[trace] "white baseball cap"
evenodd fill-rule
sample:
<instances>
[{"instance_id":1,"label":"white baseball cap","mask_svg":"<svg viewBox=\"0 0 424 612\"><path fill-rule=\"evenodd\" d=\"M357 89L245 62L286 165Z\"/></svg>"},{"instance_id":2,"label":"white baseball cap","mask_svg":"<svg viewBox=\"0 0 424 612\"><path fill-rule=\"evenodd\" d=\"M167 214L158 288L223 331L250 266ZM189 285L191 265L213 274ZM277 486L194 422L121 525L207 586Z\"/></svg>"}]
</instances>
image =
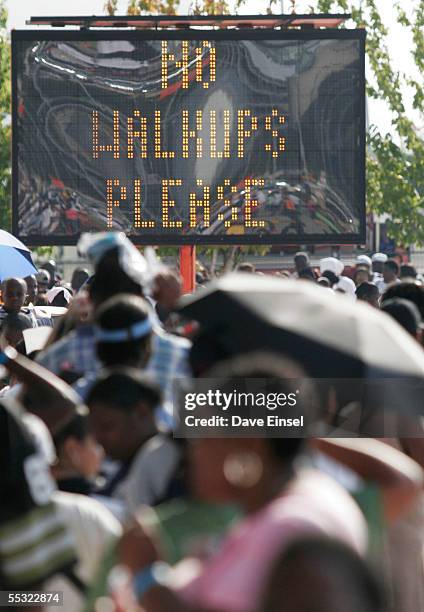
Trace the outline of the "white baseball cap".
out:
<instances>
[{"instance_id":1,"label":"white baseball cap","mask_svg":"<svg viewBox=\"0 0 424 612\"><path fill-rule=\"evenodd\" d=\"M372 255L372 262L379 262L384 263L388 260L388 256L386 254L379 252Z\"/></svg>"},{"instance_id":2,"label":"white baseball cap","mask_svg":"<svg viewBox=\"0 0 424 612\"><path fill-rule=\"evenodd\" d=\"M340 276L339 280L333 287L334 290L342 292L352 299L356 299L356 295L355 293L356 289L355 284L349 277L344 276Z\"/></svg>"},{"instance_id":3,"label":"white baseball cap","mask_svg":"<svg viewBox=\"0 0 424 612\"><path fill-rule=\"evenodd\" d=\"M320 260L320 271L322 275L326 271L330 271L339 276L340 276L344 268L344 264L338 259L333 257L328 257Z\"/></svg>"},{"instance_id":4,"label":"white baseball cap","mask_svg":"<svg viewBox=\"0 0 424 612\"><path fill-rule=\"evenodd\" d=\"M362 254L360 255L358 255L356 259L356 263L359 264L365 265L371 267L372 263L372 262L371 258L366 255Z\"/></svg>"}]
</instances>

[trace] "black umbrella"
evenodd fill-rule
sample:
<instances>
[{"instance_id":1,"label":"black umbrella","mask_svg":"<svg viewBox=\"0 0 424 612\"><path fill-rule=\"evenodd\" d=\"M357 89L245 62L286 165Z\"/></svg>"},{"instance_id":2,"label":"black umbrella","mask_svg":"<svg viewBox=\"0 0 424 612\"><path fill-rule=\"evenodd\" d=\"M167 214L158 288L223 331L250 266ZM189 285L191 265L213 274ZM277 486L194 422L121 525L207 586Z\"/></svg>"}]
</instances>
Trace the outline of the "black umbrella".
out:
<instances>
[{"instance_id":1,"label":"black umbrella","mask_svg":"<svg viewBox=\"0 0 424 612\"><path fill-rule=\"evenodd\" d=\"M313 283L242 274L229 274L212 282L204 289L181 299L180 310L186 317L199 321L210 337L214 338L229 355L259 350L275 351L286 354L300 363L311 377L323 379L355 379L357 390L359 381L384 379L384 384L379 385L379 403L383 398L383 405L394 404L410 409L424 413L422 398L424 389L424 352L415 340L387 315L363 303L352 301L345 295L334 293ZM407 399L414 400L412 405Z\"/></svg>"}]
</instances>

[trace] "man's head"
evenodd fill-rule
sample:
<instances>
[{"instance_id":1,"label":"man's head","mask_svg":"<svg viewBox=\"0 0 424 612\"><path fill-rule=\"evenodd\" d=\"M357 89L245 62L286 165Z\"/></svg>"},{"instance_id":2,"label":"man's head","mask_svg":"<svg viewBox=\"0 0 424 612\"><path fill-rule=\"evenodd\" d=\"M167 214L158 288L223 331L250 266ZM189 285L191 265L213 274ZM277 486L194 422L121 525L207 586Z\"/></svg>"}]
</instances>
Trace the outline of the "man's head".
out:
<instances>
[{"instance_id":1,"label":"man's head","mask_svg":"<svg viewBox=\"0 0 424 612\"><path fill-rule=\"evenodd\" d=\"M422 330L422 321L420 313L415 304L408 300L400 298L393 298L395 299L386 300L383 304L381 309L393 318L411 335L419 341L421 340Z\"/></svg>"},{"instance_id":2,"label":"man's head","mask_svg":"<svg viewBox=\"0 0 424 612\"><path fill-rule=\"evenodd\" d=\"M368 281L364 281L358 286L356 290L356 296L359 301L364 301L377 308L379 307L379 292L378 288L375 284Z\"/></svg>"},{"instance_id":3,"label":"man's head","mask_svg":"<svg viewBox=\"0 0 424 612\"><path fill-rule=\"evenodd\" d=\"M36 298L37 298L38 286L37 280L35 275L31 275L24 278L25 281L27 286L27 300L26 300L28 304L30 303L35 304Z\"/></svg>"},{"instance_id":4,"label":"man's head","mask_svg":"<svg viewBox=\"0 0 424 612\"><path fill-rule=\"evenodd\" d=\"M396 281L398 277L399 273L399 266L397 262L393 260L388 260L384 265L383 272L383 276L384 282L388 284Z\"/></svg>"},{"instance_id":5,"label":"man's head","mask_svg":"<svg viewBox=\"0 0 424 612\"><path fill-rule=\"evenodd\" d=\"M0 334L0 347L2 350L6 346L16 347L23 339L23 330L32 328L32 322L30 318L22 313L17 313L13 312L4 318L2 324Z\"/></svg>"},{"instance_id":6,"label":"man's head","mask_svg":"<svg viewBox=\"0 0 424 612\"><path fill-rule=\"evenodd\" d=\"M374 273L383 274L384 264L387 262L388 258L386 254L382 253L375 253L372 257L372 270Z\"/></svg>"},{"instance_id":7,"label":"man's head","mask_svg":"<svg viewBox=\"0 0 424 612\"><path fill-rule=\"evenodd\" d=\"M305 252L299 252L295 254L294 258L294 262L295 268L297 273L299 273L306 268L309 267L309 257L307 253Z\"/></svg>"},{"instance_id":8,"label":"man's head","mask_svg":"<svg viewBox=\"0 0 424 612\"><path fill-rule=\"evenodd\" d=\"M416 279L417 275L417 271L415 267L409 264L405 264L400 266L400 278L403 279Z\"/></svg>"},{"instance_id":9,"label":"man's head","mask_svg":"<svg viewBox=\"0 0 424 612\"><path fill-rule=\"evenodd\" d=\"M24 304L27 292L27 286L25 281L21 278L10 278L2 282L1 286L3 303L5 310L9 313L18 313Z\"/></svg>"},{"instance_id":10,"label":"man's head","mask_svg":"<svg viewBox=\"0 0 424 612\"><path fill-rule=\"evenodd\" d=\"M143 367L148 361L150 354L151 326L148 306L144 299L135 295L121 294L109 299L98 308L95 317L95 322L98 337L97 348L97 354L101 362L108 367L124 365L135 367Z\"/></svg>"},{"instance_id":11,"label":"man's head","mask_svg":"<svg viewBox=\"0 0 424 612\"><path fill-rule=\"evenodd\" d=\"M87 269L82 268L78 268L73 271L71 282L71 286L75 295L79 291L82 286L88 279L90 275Z\"/></svg>"},{"instance_id":12,"label":"man's head","mask_svg":"<svg viewBox=\"0 0 424 612\"><path fill-rule=\"evenodd\" d=\"M130 461L141 447L156 431L154 415L154 410L160 401L160 393L156 386L146 377L141 375L138 371L128 368L116 368L105 372L97 381L91 389L87 398L87 404L90 409L90 419L95 437L105 450L107 455L113 459L121 461Z\"/></svg>"}]
</instances>

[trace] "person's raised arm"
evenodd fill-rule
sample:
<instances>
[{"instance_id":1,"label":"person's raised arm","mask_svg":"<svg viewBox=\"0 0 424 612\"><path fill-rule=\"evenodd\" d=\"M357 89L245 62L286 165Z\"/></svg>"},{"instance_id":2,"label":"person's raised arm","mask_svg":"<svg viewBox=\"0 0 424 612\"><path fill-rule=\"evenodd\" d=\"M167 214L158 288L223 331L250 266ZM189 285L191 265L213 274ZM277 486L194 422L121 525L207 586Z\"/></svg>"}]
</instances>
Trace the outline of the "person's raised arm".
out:
<instances>
[{"instance_id":1,"label":"person's raised arm","mask_svg":"<svg viewBox=\"0 0 424 612\"><path fill-rule=\"evenodd\" d=\"M320 438L311 441L312 446L354 471L365 481L372 482L381 488L385 517L390 522L394 521L411 507L423 485L423 471L419 465L403 453L375 439L361 438L353 439L349 438L329 439Z\"/></svg>"}]
</instances>

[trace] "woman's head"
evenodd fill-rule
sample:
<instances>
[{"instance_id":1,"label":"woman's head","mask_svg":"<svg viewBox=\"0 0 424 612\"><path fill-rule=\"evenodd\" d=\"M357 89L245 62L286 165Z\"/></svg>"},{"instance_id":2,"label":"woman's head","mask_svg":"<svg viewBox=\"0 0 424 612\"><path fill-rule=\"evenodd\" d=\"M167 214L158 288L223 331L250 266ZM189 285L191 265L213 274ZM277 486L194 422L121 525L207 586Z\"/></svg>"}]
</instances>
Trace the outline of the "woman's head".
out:
<instances>
[{"instance_id":1,"label":"woman's head","mask_svg":"<svg viewBox=\"0 0 424 612\"><path fill-rule=\"evenodd\" d=\"M229 437L243 431L241 426L236 431L223 427L221 437L197 439L190 447L190 472L192 489L195 496L210 501L238 502L250 509L257 507L279 492L286 481L292 477L294 461L303 449L302 431L294 431L300 437L265 438ZM248 398L249 406L242 410L246 417L254 418L265 413L282 415L282 411L260 407L260 398L291 397L295 397L302 380L302 406L316 406L317 399L311 386L306 383L304 371L293 362L276 355L260 353L248 355L223 362L208 372L208 382L213 379L213 387L217 387L222 397L231 398L224 417L231 418L236 412L240 414L240 398ZM290 406L287 416L296 417L301 403ZM269 435L270 429L261 432ZM253 429L253 436L260 429ZM194 411L193 416L200 416Z\"/></svg>"}]
</instances>

